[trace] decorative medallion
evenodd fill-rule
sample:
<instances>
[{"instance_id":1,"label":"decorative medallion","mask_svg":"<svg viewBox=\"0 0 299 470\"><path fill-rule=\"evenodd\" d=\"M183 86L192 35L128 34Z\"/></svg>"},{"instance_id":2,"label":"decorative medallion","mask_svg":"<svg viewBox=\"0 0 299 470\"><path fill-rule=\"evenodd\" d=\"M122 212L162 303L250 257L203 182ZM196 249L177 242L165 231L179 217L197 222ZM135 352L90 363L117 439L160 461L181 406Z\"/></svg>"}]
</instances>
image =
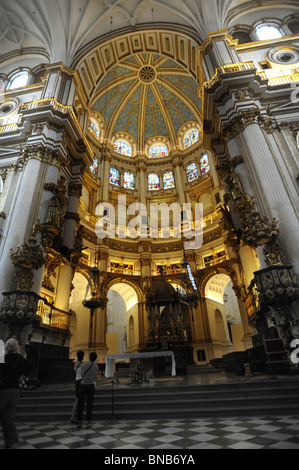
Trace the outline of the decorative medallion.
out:
<instances>
[{"instance_id":1,"label":"decorative medallion","mask_svg":"<svg viewBox=\"0 0 299 470\"><path fill-rule=\"evenodd\" d=\"M156 77L156 72L154 68L150 66L143 66L139 73L139 77L142 82L147 83L151 83Z\"/></svg>"}]
</instances>

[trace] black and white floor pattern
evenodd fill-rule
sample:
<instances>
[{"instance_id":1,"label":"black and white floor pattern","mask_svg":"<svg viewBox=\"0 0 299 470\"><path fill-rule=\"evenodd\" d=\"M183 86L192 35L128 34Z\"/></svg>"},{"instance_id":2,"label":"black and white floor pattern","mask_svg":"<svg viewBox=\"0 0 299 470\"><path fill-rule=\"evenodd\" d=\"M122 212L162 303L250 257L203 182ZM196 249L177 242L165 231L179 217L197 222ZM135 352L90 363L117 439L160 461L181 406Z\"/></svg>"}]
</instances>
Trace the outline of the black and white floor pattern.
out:
<instances>
[{"instance_id":1,"label":"black and white floor pattern","mask_svg":"<svg viewBox=\"0 0 299 470\"><path fill-rule=\"evenodd\" d=\"M84 425L78 430L76 426L65 422L49 423L30 423L17 425L19 436L19 449L107 449L111 450L158 449L186 449L190 450L205 449L299 449L299 416L265 416L267 417L193 419L130 421L110 421L94 422L92 429L86 429ZM3 440L0 434L0 448L3 448Z\"/></svg>"}]
</instances>

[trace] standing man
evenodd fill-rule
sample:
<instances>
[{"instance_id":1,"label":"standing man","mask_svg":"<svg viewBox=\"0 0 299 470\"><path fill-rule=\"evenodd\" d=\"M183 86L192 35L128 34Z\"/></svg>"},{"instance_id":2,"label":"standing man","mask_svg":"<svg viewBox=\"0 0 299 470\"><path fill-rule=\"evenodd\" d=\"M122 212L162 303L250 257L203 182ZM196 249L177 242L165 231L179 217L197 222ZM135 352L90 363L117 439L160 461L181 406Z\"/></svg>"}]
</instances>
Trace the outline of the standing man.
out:
<instances>
[{"instance_id":1,"label":"standing man","mask_svg":"<svg viewBox=\"0 0 299 470\"><path fill-rule=\"evenodd\" d=\"M21 355L18 342L14 337L5 342L5 362L0 365L0 419L4 436L5 448L8 449L18 449L18 435L15 423L15 412L19 394L19 378L24 375L28 375L31 371L31 366L27 360Z\"/></svg>"},{"instance_id":2,"label":"standing man","mask_svg":"<svg viewBox=\"0 0 299 470\"><path fill-rule=\"evenodd\" d=\"M91 426L93 401L95 392L95 384L96 378L99 372L97 361L97 355L95 352L91 352L89 357L90 361L81 367L82 378L80 387L78 395L77 427L81 429L81 425L84 407L85 398L86 396L86 414L87 428L93 427Z\"/></svg>"}]
</instances>

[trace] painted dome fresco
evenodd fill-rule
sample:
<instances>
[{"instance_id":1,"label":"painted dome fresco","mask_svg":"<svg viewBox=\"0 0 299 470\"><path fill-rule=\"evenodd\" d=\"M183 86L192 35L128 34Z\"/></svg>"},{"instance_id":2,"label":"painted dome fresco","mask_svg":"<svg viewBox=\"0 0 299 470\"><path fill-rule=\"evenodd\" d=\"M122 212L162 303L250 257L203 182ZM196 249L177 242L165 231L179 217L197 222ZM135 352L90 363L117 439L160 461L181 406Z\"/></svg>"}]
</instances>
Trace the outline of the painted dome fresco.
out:
<instances>
[{"instance_id":1,"label":"painted dome fresco","mask_svg":"<svg viewBox=\"0 0 299 470\"><path fill-rule=\"evenodd\" d=\"M99 118L104 120L106 131L106 136L111 139L117 133L127 133L135 140L138 150L142 150L147 142L154 137L160 136L167 138L172 146L178 145L178 133L184 124L191 121L201 123L201 102L197 92L197 84L195 79L186 68L173 60L162 55L146 53L132 55L111 68L98 84L91 102L91 108L94 115L99 114Z\"/></svg>"}]
</instances>

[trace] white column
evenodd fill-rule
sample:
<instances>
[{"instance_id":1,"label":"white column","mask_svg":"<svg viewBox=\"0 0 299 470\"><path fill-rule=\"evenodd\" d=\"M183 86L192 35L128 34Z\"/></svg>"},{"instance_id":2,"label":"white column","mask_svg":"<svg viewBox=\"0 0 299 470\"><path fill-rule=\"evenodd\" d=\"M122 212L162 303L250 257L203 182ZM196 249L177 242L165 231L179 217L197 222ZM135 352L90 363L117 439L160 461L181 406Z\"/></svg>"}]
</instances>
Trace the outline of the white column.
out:
<instances>
[{"instance_id":1,"label":"white column","mask_svg":"<svg viewBox=\"0 0 299 470\"><path fill-rule=\"evenodd\" d=\"M44 190L41 200L38 217L37 218L40 222L42 224L46 222L47 213L51 198L53 197L53 192ZM45 182L45 184L52 183L57 184L60 172L60 169L58 165L49 165ZM34 284L32 290L38 294L40 293L44 271L44 266L38 270L34 271L34 275L33 280ZM40 244L41 238L40 234L38 234L37 239Z\"/></svg>"},{"instance_id":2,"label":"white column","mask_svg":"<svg viewBox=\"0 0 299 470\"><path fill-rule=\"evenodd\" d=\"M10 249L15 250L24 243L26 237L30 232L32 228L31 224L32 218L37 211L37 196L40 189L43 185L41 178L41 161L37 159L31 158L24 168L14 205L12 205L10 209L12 216L8 222L4 235L3 244L3 249L0 264L0 280L1 292L9 291L12 287L12 282L15 269L10 258ZM1 301L3 296L1 295Z\"/></svg>"},{"instance_id":3,"label":"white column","mask_svg":"<svg viewBox=\"0 0 299 470\"><path fill-rule=\"evenodd\" d=\"M288 262L294 265L295 272L299 275L299 252L298 247L299 235L299 227L298 208L295 207L286 182L283 177L278 160L278 156L274 149L269 145L270 139L266 139L264 132L256 122L247 126L240 137L245 143L247 151L245 154L247 168L250 167L254 172L254 180L252 185L261 209L263 207L268 217L277 219L280 231L281 241L288 258Z\"/></svg>"},{"instance_id":4,"label":"white column","mask_svg":"<svg viewBox=\"0 0 299 470\"><path fill-rule=\"evenodd\" d=\"M185 192L182 177L182 164L179 156L178 155L173 158L173 161L174 173L176 189L178 200L181 205L185 203L186 201L185 196Z\"/></svg>"}]
</instances>

